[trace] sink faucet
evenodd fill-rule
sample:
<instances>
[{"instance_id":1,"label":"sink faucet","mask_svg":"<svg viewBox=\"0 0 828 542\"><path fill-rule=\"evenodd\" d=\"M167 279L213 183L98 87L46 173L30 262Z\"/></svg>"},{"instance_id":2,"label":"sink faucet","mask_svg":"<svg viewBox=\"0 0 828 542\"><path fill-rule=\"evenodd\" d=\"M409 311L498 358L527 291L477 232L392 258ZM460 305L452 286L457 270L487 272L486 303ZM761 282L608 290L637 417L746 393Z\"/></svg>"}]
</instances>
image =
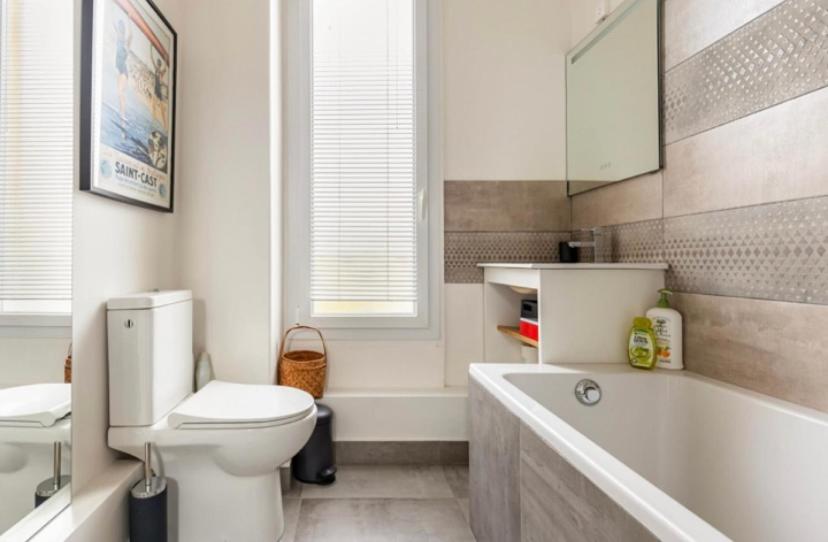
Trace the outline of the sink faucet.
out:
<instances>
[{"instance_id":1,"label":"sink faucet","mask_svg":"<svg viewBox=\"0 0 828 542\"><path fill-rule=\"evenodd\" d=\"M593 263L610 263L612 259L611 235L609 231L603 228L595 228L591 229L579 230L582 232L591 234L592 241L571 241L567 244L573 248L592 248L593 259Z\"/></svg>"}]
</instances>

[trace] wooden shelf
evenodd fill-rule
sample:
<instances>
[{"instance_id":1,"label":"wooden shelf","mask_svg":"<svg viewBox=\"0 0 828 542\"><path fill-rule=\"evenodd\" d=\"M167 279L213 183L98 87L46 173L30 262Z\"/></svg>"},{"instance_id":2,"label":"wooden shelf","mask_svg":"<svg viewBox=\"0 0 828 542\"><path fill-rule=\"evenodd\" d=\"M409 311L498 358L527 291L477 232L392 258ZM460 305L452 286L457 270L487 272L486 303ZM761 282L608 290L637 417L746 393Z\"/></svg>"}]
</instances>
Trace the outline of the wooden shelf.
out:
<instances>
[{"instance_id":1,"label":"wooden shelf","mask_svg":"<svg viewBox=\"0 0 828 542\"><path fill-rule=\"evenodd\" d=\"M520 334L518 327L499 325L497 327L498 331L526 345L534 348L538 348L538 341L524 336Z\"/></svg>"}]
</instances>

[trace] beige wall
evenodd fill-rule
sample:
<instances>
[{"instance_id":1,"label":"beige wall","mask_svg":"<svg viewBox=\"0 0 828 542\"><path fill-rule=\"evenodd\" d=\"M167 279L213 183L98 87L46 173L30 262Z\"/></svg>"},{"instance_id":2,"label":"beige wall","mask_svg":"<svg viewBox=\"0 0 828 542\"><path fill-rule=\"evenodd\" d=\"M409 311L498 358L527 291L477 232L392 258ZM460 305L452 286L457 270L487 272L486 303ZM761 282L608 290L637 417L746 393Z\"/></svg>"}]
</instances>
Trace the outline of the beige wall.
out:
<instances>
[{"instance_id":1,"label":"beige wall","mask_svg":"<svg viewBox=\"0 0 828 542\"><path fill-rule=\"evenodd\" d=\"M820 219L828 194L825 149L828 144L828 74L816 69L808 82L821 81L813 92L803 94L792 87L789 95L781 94L791 76L778 68L786 65L783 57L769 72L779 84L771 91L748 90L738 80L732 83L740 104L755 102L755 108L746 115L724 120L711 119L711 127L693 135L683 135L666 145L666 166L663 171L575 196L572 200L573 228L610 225L620 259L658 256L673 265L669 279L681 293L675 304L685 315L685 361L688 369L728 382L828 412L824 391L828 385L828 352L823 329L828 313L821 276L825 221ZM700 53L693 62L704 63L707 47L728 47L731 32L759 16L753 24L763 24L762 13L781 4L779 0L722 2L699 0L666 0L664 34L668 92L679 70L696 69L685 61ZM808 43L804 51L794 50L806 64L828 53ZM772 34L774 21L764 32ZM718 100L728 101L727 91Z\"/></svg>"},{"instance_id":2,"label":"beige wall","mask_svg":"<svg viewBox=\"0 0 828 542\"><path fill-rule=\"evenodd\" d=\"M64 363L71 341L71 328L55 328L56 336L0 336L0 375L2 375L1 387L40 383L55 382L60 383L64 381Z\"/></svg>"},{"instance_id":3,"label":"beige wall","mask_svg":"<svg viewBox=\"0 0 828 542\"><path fill-rule=\"evenodd\" d=\"M562 0L452 0L444 3L444 42L445 178L451 180L562 180L565 175L565 85L564 56L569 46L569 23L566 2Z\"/></svg>"},{"instance_id":4,"label":"beige wall","mask_svg":"<svg viewBox=\"0 0 828 542\"><path fill-rule=\"evenodd\" d=\"M108 396L105 303L110 297L157 288L177 287L175 275L175 216L120 203L76 190L73 199L73 327L72 331L73 353L73 419L78 420L72 427L73 451L73 492L77 494L98 474L104 471L114 461L115 455L106 445L106 433L108 426ZM159 0L159 4L174 26L179 26L181 21L176 0ZM178 162L176 175L180 176L181 168Z\"/></svg>"},{"instance_id":5,"label":"beige wall","mask_svg":"<svg viewBox=\"0 0 828 542\"><path fill-rule=\"evenodd\" d=\"M271 228L278 218L270 213L275 190L271 173L270 16L268 0L203 0L183 6L187 16L180 30L180 119L178 138L181 173L177 188L178 250L178 283L194 291L195 305L194 345L196 349L211 353L217 376L233 382L270 383L273 338L271 295Z\"/></svg>"},{"instance_id":6,"label":"beige wall","mask_svg":"<svg viewBox=\"0 0 828 542\"><path fill-rule=\"evenodd\" d=\"M609 14L621 4L625 1L623 0L568 0L568 5L570 12L570 48L574 46L596 27L599 18L599 13Z\"/></svg>"}]
</instances>

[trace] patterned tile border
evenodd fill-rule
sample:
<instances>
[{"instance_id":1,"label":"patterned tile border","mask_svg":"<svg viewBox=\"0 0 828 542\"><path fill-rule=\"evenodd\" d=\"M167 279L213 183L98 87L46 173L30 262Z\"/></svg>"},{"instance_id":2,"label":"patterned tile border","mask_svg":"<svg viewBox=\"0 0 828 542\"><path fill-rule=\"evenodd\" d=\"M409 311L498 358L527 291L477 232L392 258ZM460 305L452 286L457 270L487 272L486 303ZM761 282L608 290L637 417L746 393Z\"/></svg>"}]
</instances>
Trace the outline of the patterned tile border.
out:
<instances>
[{"instance_id":1,"label":"patterned tile border","mask_svg":"<svg viewBox=\"0 0 828 542\"><path fill-rule=\"evenodd\" d=\"M808 303L828 304L828 198L816 198L670 219L665 222L664 235L665 254L672 267L672 286L679 291Z\"/></svg>"},{"instance_id":2,"label":"patterned tile border","mask_svg":"<svg viewBox=\"0 0 828 542\"><path fill-rule=\"evenodd\" d=\"M619 225L609 228L612 236L612 243L613 261L621 263L647 263L664 261L663 244L663 220L650 220L636 223Z\"/></svg>"},{"instance_id":3,"label":"patterned tile border","mask_svg":"<svg viewBox=\"0 0 828 542\"><path fill-rule=\"evenodd\" d=\"M445 271L444 282L449 283L483 283L483 270L476 267L478 263L487 262L554 262L559 260L558 242L570 239L570 233L552 232L445 232Z\"/></svg>"},{"instance_id":4,"label":"patterned tile border","mask_svg":"<svg viewBox=\"0 0 828 542\"><path fill-rule=\"evenodd\" d=\"M669 144L821 88L828 84L828 0L787 0L666 73L664 85L665 142Z\"/></svg>"},{"instance_id":5,"label":"patterned tile border","mask_svg":"<svg viewBox=\"0 0 828 542\"><path fill-rule=\"evenodd\" d=\"M614 262L649 262L666 261L669 265L668 286L679 292L817 304L828 304L828 197L822 197L699 214L609 227L613 240Z\"/></svg>"}]
</instances>

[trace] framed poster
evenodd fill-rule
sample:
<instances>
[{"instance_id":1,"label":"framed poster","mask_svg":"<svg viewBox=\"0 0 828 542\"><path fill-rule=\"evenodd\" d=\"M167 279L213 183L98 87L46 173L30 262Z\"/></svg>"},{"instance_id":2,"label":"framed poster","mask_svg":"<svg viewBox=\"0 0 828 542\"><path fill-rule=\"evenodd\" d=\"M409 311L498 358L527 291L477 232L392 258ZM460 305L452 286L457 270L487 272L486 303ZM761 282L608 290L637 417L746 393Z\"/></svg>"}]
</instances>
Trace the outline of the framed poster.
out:
<instances>
[{"instance_id":1,"label":"framed poster","mask_svg":"<svg viewBox=\"0 0 828 542\"><path fill-rule=\"evenodd\" d=\"M83 0L80 188L105 197L166 212L173 212L176 72L177 33L151 0Z\"/></svg>"}]
</instances>

